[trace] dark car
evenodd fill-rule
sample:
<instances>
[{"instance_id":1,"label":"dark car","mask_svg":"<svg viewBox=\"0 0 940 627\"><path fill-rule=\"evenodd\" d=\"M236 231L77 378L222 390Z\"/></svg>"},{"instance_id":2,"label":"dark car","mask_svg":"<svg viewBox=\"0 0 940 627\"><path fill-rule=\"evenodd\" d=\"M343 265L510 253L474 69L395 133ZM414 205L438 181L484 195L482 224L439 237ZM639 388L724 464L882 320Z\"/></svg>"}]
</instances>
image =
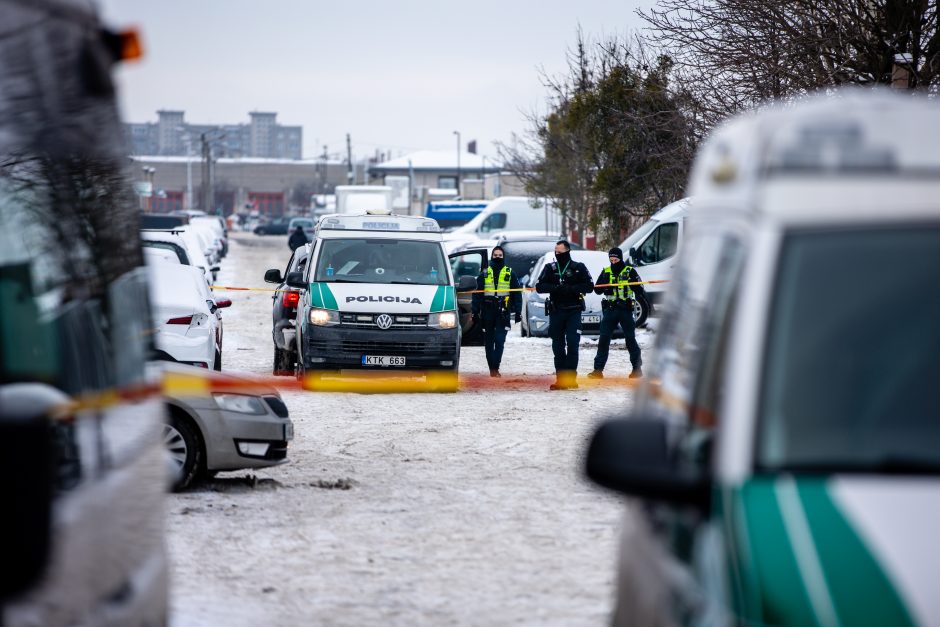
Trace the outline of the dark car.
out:
<instances>
[{"instance_id":1,"label":"dark car","mask_svg":"<svg viewBox=\"0 0 940 627\"><path fill-rule=\"evenodd\" d=\"M287 235L291 219L286 217L278 217L266 223L256 226L253 233L260 235Z\"/></svg>"},{"instance_id":2,"label":"dark car","mask_svg":"<svg viewBox=\"0 0 940 627\"><path fill-rule=\"evenodd\" d=\"M505 262L512 270L521 284L531 274L534 267L539 260L546 252L554 251L557 239L553 237L546 238L536 237L515 238L508 237L499 239L498 245L504 249ZM583 250L583 247L577 244L571 244L571 250Z\"/></svg>"},{"instance_id":3,"label":"dark car","mask_svg":"<svg viewBox=\"0 0 940 627\"><path fill-rule=\"evenodd\" d=\"M304 272L311 250L309 244L298 248L294 251L283 273L278 269L268 269L264 277L266 282L277 284L278 288L273 297L273 309L272 313L273 325L272 332L274 347L273 374L287 376L294 375L297 354L295 340L295 323L298 304L303 293L302 289L288 287L284 282L290 272Z\"/></svg>"}]
</instances>

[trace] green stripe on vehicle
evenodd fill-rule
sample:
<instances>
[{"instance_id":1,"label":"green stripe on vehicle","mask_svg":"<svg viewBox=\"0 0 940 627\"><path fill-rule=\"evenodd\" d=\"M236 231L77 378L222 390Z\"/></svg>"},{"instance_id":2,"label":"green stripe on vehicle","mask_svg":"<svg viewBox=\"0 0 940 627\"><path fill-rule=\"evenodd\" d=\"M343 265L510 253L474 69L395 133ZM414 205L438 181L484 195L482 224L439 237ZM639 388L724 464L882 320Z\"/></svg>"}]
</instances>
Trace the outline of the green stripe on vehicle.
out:
<instances>
[{"instance_id":1,"label":"green stripe on vehicle","mask_svg":"<svg viewBox=\"0 0 940 627\"><path fill-rule=\"evenodd\" d=\"M309 293L312 306L319 308L323 308L322 300L322 296L319 287L319 283L313 283L310 287Z\"/></svg>"},{"instance_id":2,"label":"green stripe on vehicle","mask_svg":"<svg viewBox=\"0 0 940 627\"><path fill-rule=\"evenodd\" d=\"M323 306L325 309L338 310L337 302L333 293L329 285L325 283L320 283Z\"/></svg>"},{"instance_id":3,"label":"green stripe on vehicle","mask_svg":"<svg viewBox=\"0 0 940 627\"><path fill-rule=\"evenodd\" d=\"M744 529L747 545L742 548L750 558L749 563L742 563L742 583L747 589L742 596L747 600L749 606L738 609L744 613L743 622L763 623L782 625L819 625L812 607L793 552L779 507L773 478L757 478L742 485L740 503L743 510Z\"/></svg>"},{"instance_id":4,"label":"green stripe on vehicle","mask_svg":"<svg viewBox=\"0 0 940 627\"><path fill-rule=\"evenodd\" d=\"M444 309L445 297L445 286L438 286L432 301L430 309L430 313L439 312Z\"/></svg>"},{"instance_id":5,"label":"green stripe on vehicle","mask_svg":"<svg viewBox=\"0 0 940 627\"><path fill-rule=\"evenodd\" d=\"M810 527L815 538L818 553L840 622L844 625L890 625L899 627L913 625L913 620L893 584L859 534L833 500L825 480L799 480L798 491Z\"/></svg>"},{"instance_id":6,"label":"green stripe on vehicle","mask_svg":"<svg viewBox=\"0 0 940 627\"><path fill-rule=\"evenodd\" d=\"M455 298L455 288L451 286L444 286L445 296L445 300L443 310L452 310L456 309Z\"/></svg>"}]
</instances>

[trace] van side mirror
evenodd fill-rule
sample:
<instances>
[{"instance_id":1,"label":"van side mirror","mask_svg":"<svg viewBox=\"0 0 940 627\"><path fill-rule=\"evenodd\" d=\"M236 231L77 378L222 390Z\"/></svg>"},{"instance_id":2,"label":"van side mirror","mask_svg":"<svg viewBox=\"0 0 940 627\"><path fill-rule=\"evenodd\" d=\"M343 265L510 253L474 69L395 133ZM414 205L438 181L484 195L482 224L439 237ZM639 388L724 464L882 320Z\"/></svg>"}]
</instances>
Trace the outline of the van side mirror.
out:
<instances>
[{"instance_id":1,"label":"van side mirror","mask_svg":"<svg viewBox=\"0 0 940 627\"><path fill-rule=\"evenodd\" d=\"M639 266L644 264L638 259L637 250L634 246L629 249L629 256L634 266Z\"/></svg>"},{"instance_id":2,"label":"van side mirror","mask_svg":"<svg viewBox=\"0 0 940 627\"><path fill-rule=\"evenodd\" d=\"M667 445L667 425L664 421L639 418L609 420L601 425L595 433L589 446L586 467L588 477L601 486L629 495L649 500L696 507L704 511L708 509L711 497L711 482L700 474L679 468L670 457Z\"/></svg>"},{"instance_id":3,"label":"van side mirror","mask_svg":"<svg viewBox=\"0 0 940 627\"><path fill-rule=\"evenodd\" d=\"M459 278L456 289L457 292L466 292L476 290L477 286L477 282L475 278L471 276L464 275Z\"/></svg>"},{"instance_id":4,"label":"van side mirror","mask_svg":"<svg viewBox=\"0 0 940 627\"><path fill-rule=\"evenodd\" d=\"M265 273L264 277L264 281L268 283L279 284L284 282L283 278L279 269L268 269Z\"/></svg>"},{"instance_id":5,"label":"van side mirror","mask_svg":"<svg viewBox=\"0 0 940 627\"><path fill-rule=\"evenodd\" d=\"M303 272L295 271L287 274L287 277L285 278L285 282L289 287L305 289L308 287L305 281L304 282Z\"/></svg>"},{"instance_id":6,"label":"van side mirror","mask_svg":"<svg viewBox=\"0 0 940 627\"><path fill-rule=\"evenodd\" d=\"M4 500L4 513L0 518L0 551L5 567L0 570L0 602L23 592L33 586L42 575L46 567L50 552L51 516L55 462L52 427L45 413L45 408L52 397L63 396L59 391L36 384L13 384L0 391L0 487Z\"/></svg>"}]
</instances>

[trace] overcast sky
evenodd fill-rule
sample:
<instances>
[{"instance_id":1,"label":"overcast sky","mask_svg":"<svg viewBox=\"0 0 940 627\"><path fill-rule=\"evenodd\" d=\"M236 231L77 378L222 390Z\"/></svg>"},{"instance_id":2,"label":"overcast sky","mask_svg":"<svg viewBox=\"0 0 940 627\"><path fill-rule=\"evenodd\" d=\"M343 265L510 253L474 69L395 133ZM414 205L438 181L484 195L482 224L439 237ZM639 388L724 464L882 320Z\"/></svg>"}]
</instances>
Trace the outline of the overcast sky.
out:
<instances>
[{"instance_id":1,"label":"overcast sky","mask_svg":"<svg viewBox=\"0 0 940 627\"><path fill-rule=\"evenodd\" d=\"M391 149L393 157L417 149L456 149L455 129L465 142L477 138L480 153L495 156L493 143L525 129L524 112L544 108L546 92L539 80L540 68L553 75L564 71L566 50L574 41L579 24L588 37L634 33L641 25L634 9L651 5L653 0L481 0L457 3L444 0L350 1L276 0L100 0L104 20L113 27L139 26L143 36L145 58L118 70L123 117L129 122L155 121L157 109L182 109L190 123L247 123L249 111L277 111L279 123L304 126L304 157L315 157L326 143L331 154L345 151L345 133L350 132L357 157Z\"/></svg>"}]
</instances>

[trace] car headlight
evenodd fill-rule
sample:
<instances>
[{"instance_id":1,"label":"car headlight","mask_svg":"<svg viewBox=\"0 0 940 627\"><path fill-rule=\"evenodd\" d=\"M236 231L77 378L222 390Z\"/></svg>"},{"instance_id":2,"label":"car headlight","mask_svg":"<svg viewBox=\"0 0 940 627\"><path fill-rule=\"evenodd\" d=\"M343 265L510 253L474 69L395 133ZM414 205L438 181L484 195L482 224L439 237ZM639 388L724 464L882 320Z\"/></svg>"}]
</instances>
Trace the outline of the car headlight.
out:
<instances>
[{"instance_id":1,"label":"car headlight","mask_svg":"<svg viewBox=\"0 0 940 627\"><path fill-rule=\"evenodd\" d=\"M452 329L456 327L458 323L458 318L455 311L445 311L447 312L434 313L430 314L428 322L429 327L443 329Z\"/></svg>"},{"instance_id":2,"label":"car headlight","mask_svg":"<svg viewBox=\"0 0 940 627\"><path fill-rule=\"evenodd\" d=\"M323 326L336 325L340 323L340 319L339 312L334 310L330 310L315 308L311 308L308 318L311 324L319 326Z\"/></svg>"},{"instance_id":3,"label":"car headlight","mask_svg":"<svg viewBox=\"0 0 940 627\"><path fill-rule=\"evenodd\" d=\"M254 396L250 396L241 394L213 394L213 398L221 409L238 413L257 415L262 415L266 413L264 405L260 399Z\"/></svg>"}]
</instances>

